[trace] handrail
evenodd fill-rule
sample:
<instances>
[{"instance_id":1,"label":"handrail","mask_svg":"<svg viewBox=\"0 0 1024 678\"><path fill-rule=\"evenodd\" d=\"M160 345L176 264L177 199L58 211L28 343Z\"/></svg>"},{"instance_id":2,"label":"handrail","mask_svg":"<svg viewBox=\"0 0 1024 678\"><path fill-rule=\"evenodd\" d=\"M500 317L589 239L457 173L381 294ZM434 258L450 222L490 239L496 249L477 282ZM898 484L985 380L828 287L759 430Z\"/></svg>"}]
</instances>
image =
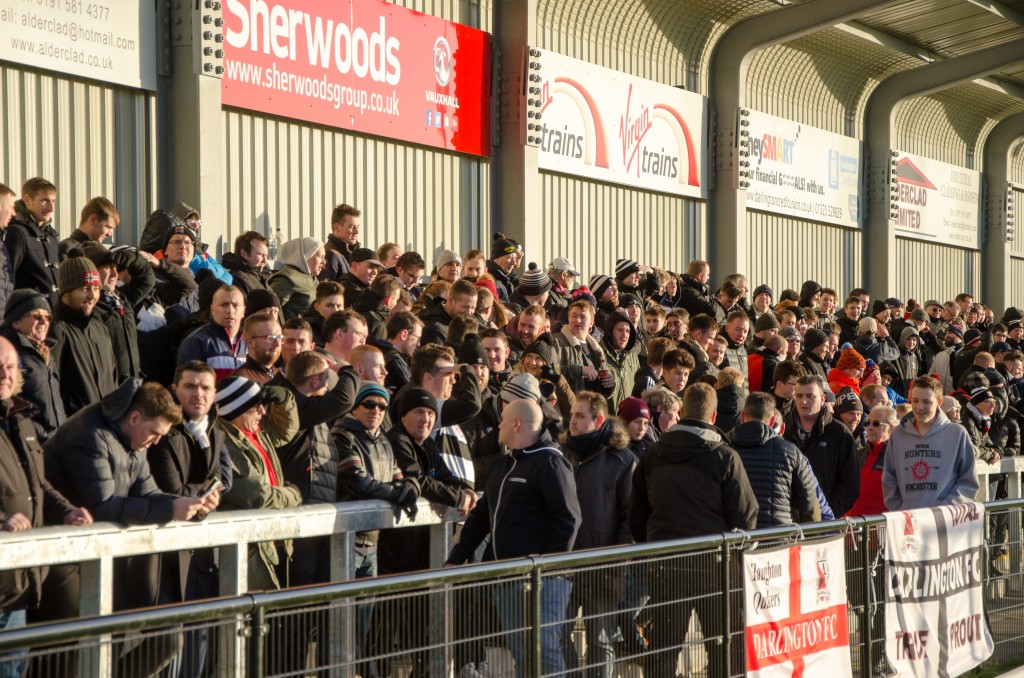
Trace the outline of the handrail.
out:
<instances>
[{"instance_id":1,"label":"handrail","mask_svg":"<svg viewBox=\"0 0 1024 678\"><path fill-rule=\"evenodd\" d=\"M340 533L448 523L463 519L458 511L419 499L415 517L411 519L387 501L375 500L329 504L316 504L281 510L256 509L252 510L216 512L200 522L173 522L165 525L123 526L117 523L104 522L85 527L44 527L16 533L0 532L0 571L5 570L80 562L90 560L278 540L332 535Z\"/></svg>"},{"instance_id":2,"label":"handrail","mask_svg":"<svg viewBox=\"0 0 1024 678\"><path fill-rule=\"evenodd\" d=\"M989 464L979 459L976 461L975 468L977 475L993 475L1007 473L1024 473L1024 457L1006 457L1001 459L995 464Z\"/></svg>"}]
</instances>

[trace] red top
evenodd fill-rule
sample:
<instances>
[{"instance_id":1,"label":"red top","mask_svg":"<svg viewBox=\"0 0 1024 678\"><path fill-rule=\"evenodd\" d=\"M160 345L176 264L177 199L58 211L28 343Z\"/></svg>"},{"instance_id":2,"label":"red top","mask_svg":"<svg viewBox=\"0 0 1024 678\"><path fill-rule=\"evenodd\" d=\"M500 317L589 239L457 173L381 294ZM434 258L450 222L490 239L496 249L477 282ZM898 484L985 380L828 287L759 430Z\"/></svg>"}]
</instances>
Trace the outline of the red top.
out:
<instances>
[{"instance_id":1,"label":"red top","mask_svg":"<svg viewBox=\"0 0 1024 678\"><path fill-rule=\"evenodd\" d=\"M243 434L259 453L263 461L266 468L269 484L274 487L279 486L279 481L272 461L268 453L259 441L258 435L259 431L253 432L247 431L243 429L239 429Z\"/></svg>"},{"instance_id":2,"label":"red top","mask_svg":"<svg viewBox=\"0 0 1024 678\"><path fill-rule=\"evenodd\" d=\"M883 498L882 481L884 458L884 452L888 443L869 444L867 457L860 471L860 493L854 505L845 515L850 517L876 515L883 513L887 511Z\"/></svg>"}]
</instances>

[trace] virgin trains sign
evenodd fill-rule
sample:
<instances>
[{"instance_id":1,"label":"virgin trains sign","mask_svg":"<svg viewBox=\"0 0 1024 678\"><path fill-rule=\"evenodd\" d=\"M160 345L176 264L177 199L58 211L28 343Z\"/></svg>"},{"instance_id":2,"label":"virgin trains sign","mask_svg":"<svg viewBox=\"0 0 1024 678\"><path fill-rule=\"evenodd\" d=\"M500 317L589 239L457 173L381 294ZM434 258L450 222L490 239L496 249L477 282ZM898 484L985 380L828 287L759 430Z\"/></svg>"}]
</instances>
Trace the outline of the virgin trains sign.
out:
<instances>
[{"instance_id":1,"label":"virgin trains sign","mask_svg":"<svg viewBox=\"0 0 1024 678\"><path fill-rule=\"evenodd\" d=\"M544 50L538 50L541 56L531 59L539 63L541 108L539 165L541 169L688 197L706 198L704 151L707 145L707 104L705 98L697 94L597 66Z\"/></svg>"},{"instance_id":2,"label":"virgin trains sign","mask_svg":"<svg viewBox=\"0 0 1024 678\"><path fill-rule=\"evenodd\" d=\"M478 155L489 155L490 37L487 33L376 0L228 0L224 3L225 69L222 85L222 102L228 105L404 141Z\"/></svg>"}]
</instances>

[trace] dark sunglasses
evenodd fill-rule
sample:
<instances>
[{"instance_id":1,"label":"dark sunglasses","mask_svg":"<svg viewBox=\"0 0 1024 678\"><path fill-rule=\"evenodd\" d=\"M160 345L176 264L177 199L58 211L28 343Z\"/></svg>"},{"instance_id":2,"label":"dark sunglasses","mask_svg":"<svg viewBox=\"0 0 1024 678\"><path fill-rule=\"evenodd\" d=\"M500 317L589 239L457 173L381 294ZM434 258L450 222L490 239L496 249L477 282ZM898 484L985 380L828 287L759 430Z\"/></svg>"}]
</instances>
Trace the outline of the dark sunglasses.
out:
<instances>
[{"instance_id":1,"label":"dark sunglasses","mask_svg":"<svg viewBox=\"0 0 1024 678\"><path fill-rule=\"evenodd\" d=\"M868 423L867 421L867 426L872 427L877 427L885 425L889 425L885 422L875 421L869 421Z\"/></svg>"},{"instance_id":2,"label":"dark sunglasses","mask_svg":"<svg viewBox=\"0 0 1024 678\"><path fill-rule=\"evenodd\" d=\"M382 411L382 412L387 410L387 405L381 403L370 401L365 401L359 404L366 409L370 409Z\"/></svg>"}]
</instances>

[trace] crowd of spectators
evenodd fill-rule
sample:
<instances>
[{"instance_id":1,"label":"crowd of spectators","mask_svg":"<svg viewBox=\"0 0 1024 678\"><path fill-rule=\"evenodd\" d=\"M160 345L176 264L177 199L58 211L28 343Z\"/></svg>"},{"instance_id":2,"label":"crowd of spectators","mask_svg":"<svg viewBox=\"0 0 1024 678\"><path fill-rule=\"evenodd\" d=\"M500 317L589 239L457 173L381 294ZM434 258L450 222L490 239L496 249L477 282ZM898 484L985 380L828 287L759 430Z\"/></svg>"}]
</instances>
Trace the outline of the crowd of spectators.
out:
<instances>
[{"instance_id":1,"label":"crowd of spectators","mask_svg":"<svg viewBox=\"0 0 1024 678\"><path fill-rule=\"evenodd\" d=\"M486 252L443 250L432 260L392 242L369 248L358 208L335 206L323 240L307 235L277 245L255 230L242 233L219 261L206 250L200 213L184 203L150 214L137 246L104 244L119 225L116 205L98 196L82 206L79 224L62 239L53 220L57 187L37 177L15 192L0 183L0 468L0 524L9 531L104 520L128 525L199 519L214 510L279 509L307 504L380 498L413 515L420 497L468 515L447 562L458 564L828 519L973 500L979 486L973 465L1019 454L1024 378L1024 325L1020 309L1008 307L1000 318L965 292L952 300L874 299L863 288L840 293L813 280L780 294L735 272L714 283L709 264L695 259L679 274L625 258L585 281L569 259L528 263L522 244L497 233ZM215 554L199 551L116 560L114 607L119 610L217 595ZM75 567L0 573L0 628L77 615L78 589ZM543 586L543 621L564 620L582 606L587 623L587 663L610 667L617 642L629 642L634 630L607 625L608 613L625 603L565 580ZM329 543L324 538L255 544L249 555L249 584L256 590L328 581ZM354 542L358 578L427 567L429 533L411 527L396 533L360 532ZM390 649L407 634L368 603L358 611L359 651ZM544 632L543 671L557 673L576 656L556 624ZM664 613L643 642L654 648L681 643L689 617ZM179 675L201 675L205 641L186 637L193 650L184 662L180 646L165 654ZM483 656L463 656L464 675L488 675ZM525 647L509 642L519 676L525 673ZM522 625L511 605L498 605L502 624ZM645 675L675 672L670 660L651 661ZM420 657L413 674L427 675ZM494 598L519 594L502 588Z\"/></svg>"}]
</instances>

